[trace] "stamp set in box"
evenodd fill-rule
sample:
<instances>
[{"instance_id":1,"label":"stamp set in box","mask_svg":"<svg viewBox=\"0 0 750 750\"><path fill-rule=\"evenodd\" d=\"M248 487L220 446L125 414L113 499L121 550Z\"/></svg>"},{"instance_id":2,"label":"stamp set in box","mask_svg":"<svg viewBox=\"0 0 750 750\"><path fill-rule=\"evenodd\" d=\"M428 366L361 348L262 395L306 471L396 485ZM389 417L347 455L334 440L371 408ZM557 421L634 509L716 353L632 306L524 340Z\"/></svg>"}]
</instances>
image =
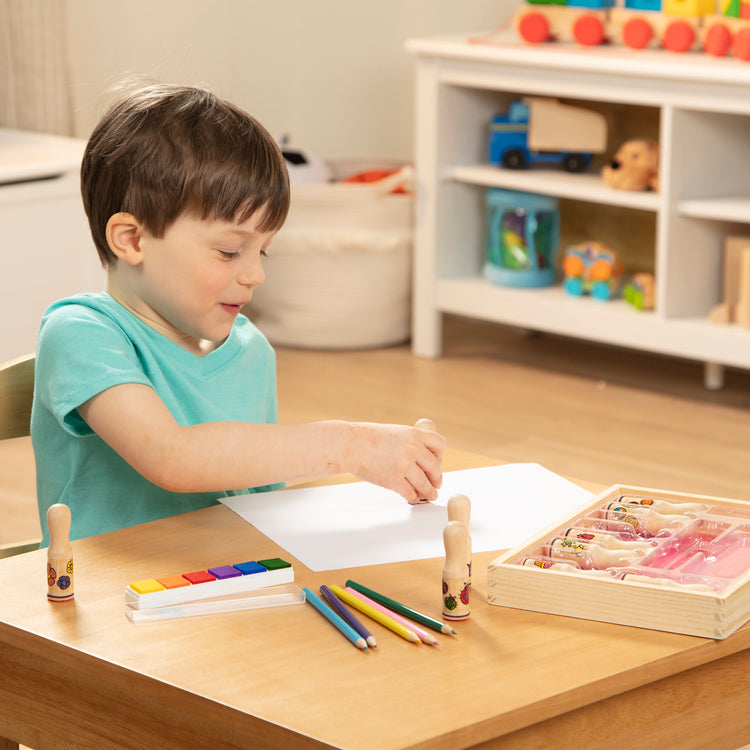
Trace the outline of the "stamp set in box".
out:
<instances>
[{"instance_id":1,"label":"stamp set in box","mask_svg":"<svg viewBox=\"0 0 750 750\"><path fill-rule=\"evenodd\" d=\"M490 562L488 573L488 601L492 604L720 639L725 638L750 619L750 503L733 500L620 485L613 486L564 521L558 523Z\"/></svg>"}]
</instances>

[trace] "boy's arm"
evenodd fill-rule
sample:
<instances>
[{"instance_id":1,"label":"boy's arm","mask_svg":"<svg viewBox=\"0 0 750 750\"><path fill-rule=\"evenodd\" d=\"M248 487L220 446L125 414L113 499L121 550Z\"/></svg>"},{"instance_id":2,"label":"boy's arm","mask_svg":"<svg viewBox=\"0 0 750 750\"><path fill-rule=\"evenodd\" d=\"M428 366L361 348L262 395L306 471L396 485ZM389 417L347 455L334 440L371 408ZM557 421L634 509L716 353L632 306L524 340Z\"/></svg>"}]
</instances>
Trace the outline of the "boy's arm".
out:
<instances>
[{"instance_id":1,"label":"boy's arm","mask_svg":"<svg viewBox=\"0 0 750 750\"><path fill-rule=\"evenodd\" d=\"M235 489L350 472L362 479L395 491L412 504L423 498L434 501L442 481L441 462L446 440L438 433L406 426L347 422L334 420L298 425L274 425L239 422L214 422L190 426L180 426L154 390L145 385L133 383L114 386L96 395L78 408L79 414L93 430L136 470L152 483L174 492L196 492Z\"/></svg>"}]
</instances>

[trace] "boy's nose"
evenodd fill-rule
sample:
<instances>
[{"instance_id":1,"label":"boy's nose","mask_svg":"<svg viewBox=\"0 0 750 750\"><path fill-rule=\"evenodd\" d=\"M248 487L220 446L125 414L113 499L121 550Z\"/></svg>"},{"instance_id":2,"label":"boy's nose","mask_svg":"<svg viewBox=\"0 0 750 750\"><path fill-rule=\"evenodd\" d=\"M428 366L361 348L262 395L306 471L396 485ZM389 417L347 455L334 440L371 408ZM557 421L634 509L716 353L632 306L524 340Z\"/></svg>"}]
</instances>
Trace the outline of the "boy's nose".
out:
<instances>
[{"instance_id":1,"label":"boy's nose","mask_svg":"<svg viewBox=\"0 0 750 750\"><path fill-rule=\"evenodd\" d=\"M238 275L237 280L240 285L247 286L257 286L263 283L265 279L265 274L262 263L260 259L256 259L245 264Z\"/></svg>"}]
</instances>

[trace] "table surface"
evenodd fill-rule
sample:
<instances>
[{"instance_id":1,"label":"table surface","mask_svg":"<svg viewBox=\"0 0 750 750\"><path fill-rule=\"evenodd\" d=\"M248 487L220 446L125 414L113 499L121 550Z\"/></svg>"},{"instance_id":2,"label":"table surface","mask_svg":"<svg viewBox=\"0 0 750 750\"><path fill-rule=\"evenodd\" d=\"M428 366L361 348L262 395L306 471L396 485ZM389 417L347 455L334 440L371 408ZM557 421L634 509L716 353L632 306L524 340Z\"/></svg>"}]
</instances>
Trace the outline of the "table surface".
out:
<instances>
[{"instance_id":1,"label":"table surface","mask_svg":"<svg viewBox=\"0 0 750 750\"><path fill-rule=\"evenodd\" d=\"M717 739L723 732L740 746L750 735L750 719L745 717L750 687L750 629L746 626L726 640L718 641L492 606L486 603L486 566L500 551L474 555L471 618L454 624L457 636L438 635L440 646L414 645L369 621L379 646L366 652L355 648L311 607L302 605L134 624L124 616L124 589L131 581L246 560L281 556L293 563L298 586L342 585L349 577L439 618L442 558L314 573L223 505L72 543L75 563L75 600L53 604L46 601L45 549L0 561L0 675L0 738L0 749L18 742L37 748L74 747L245 748L339 747L356 749L494 747L543 747L566 738L577 747L616 747L609 740L616 730L633 747L732 747ZM448 452L447 470L498 463L482 457Z\"/></svg>"}]
</instances>

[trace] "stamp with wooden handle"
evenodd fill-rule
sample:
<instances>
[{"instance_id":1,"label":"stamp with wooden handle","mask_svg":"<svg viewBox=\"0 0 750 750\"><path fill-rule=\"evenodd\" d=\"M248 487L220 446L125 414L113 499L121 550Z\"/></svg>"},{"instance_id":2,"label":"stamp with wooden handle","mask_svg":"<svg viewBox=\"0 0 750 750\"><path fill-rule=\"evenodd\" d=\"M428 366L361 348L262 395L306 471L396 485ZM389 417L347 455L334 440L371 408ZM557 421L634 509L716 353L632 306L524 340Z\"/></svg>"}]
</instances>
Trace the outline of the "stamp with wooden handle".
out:
<instances>
[{"instance_id":1,"label":"stamp with wooden handle","mask_svg":"<svg viewBox=\"0 0 750 750\"><path fill-rule=\"evenodd\" d=\"M622 539L612 533L602 532L586 528L570 527L563 532L562 536L572 538L585 543L593 543L609 549L644 549L651 548L651 542L642 539L638 540Z\"/></svg>"},{"instance_id":2,"label":"stamp with wooden handle","mask_svg":"<svg viewBox=\"0 0 750 750\"><path fill-rule=\"evenodd\" d=\"M464 524L467 530L466 551L466 578L468 585L471 585L472 561L472 544L470 528L471 503L468 497L462 494L457 494L450 497L447 504L448 521L458 521Z\"/></svg>"},{"instance_id":3,"label":"stamp with wooden handle","mask_svg":"<svg viewBox=\"0 0 750 750\"><path fill-rule=\"evenodd\" d=\"M582 569L601 569L618 566L622 567L633 564L640 558L645 558L648 553L643 549L608 549L596 544L586 543L567 537L558 537L551 540L544 548L543 554L551 558L575 561Z\"/></svg>"},{"instance_id":4,"label":"stamp with wooden handle","mask_svg":"<svg viewBox=\"0 0 750 750\"><path fill-rule=\"evenodd\" d=\"M46 517L50 536L47 558L47 566L48 600L56 602L72 600L74 596L73 553L70 541L71 513L69 507L58 502L48 508Z\"/></svg>"},{"instance_id":5,"label":"stamp with wooden handle","mask_svg":"<svg viewBox=\"0 0 750 750\"><path fill-rule=\"evenodd\" d=\"M697 503L689 503L685 502L675 503L659 499L629 495L622 495L617 500L618 503L627 505L638 506L654 510L659 513L664 514L672 514L677 515L684 514L705 512L708 508L707 504Z\"/></svg>"},{"instance_id":6,"label":"stamp with wooden handle","mask_svg":"<svg viewBox=\"0 0 750 750\"><path fill-rule=\"evenodd\" d=\"M645 533L656 535L670 528L686 525L690 520L690 516L680 515L664 515L648 508L631 505L624 505L620 503L609 503L605 509L606 520L622 522L631 525L638 534Z\"/></svg>"},{"instance_id":7,"label":"stamp with wooden handle","mask_svg":"<svg viewBox=\"0 0 750 750\"><path fill-rule=\"evenodd\" d=\"M466 577L466 548L468 533L465 525L459 521L450 521L444 528L443 535L446 557L442 572L442 613L445 618L453 620L467 619L470 614L470 603L469 598L470 590Z\"/></svg>"}]
</instances>

